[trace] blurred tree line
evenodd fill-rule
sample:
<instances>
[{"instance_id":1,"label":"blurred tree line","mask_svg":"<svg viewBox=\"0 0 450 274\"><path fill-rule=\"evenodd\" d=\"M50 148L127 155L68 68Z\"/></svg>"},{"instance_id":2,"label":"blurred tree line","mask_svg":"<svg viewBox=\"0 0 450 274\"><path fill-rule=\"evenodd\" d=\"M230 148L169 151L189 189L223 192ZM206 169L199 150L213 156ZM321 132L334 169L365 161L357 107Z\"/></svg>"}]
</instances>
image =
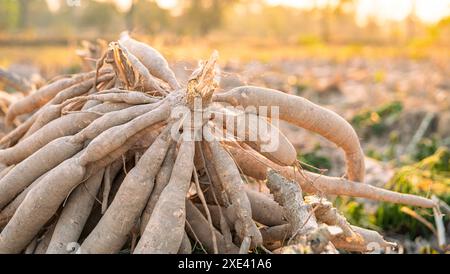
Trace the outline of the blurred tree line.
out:
<instances>
[{"instance_id":1,"label":"blurred tree line","mask_svg":"<svg viewBox=\"0 0 450 274\"><path fill-rule=\"evenodd\" d=\"M90 0L0 0L0 35L13 35L17 34L40 37L112 37L126 29L149 35L162 34L171 34L180 36L204 36L212 33L224 36L253 36L303 44L318 43L381 43L400 44L412 42L450 44L450 19L447 18L432 26L423 25L416 17L413 10L406 20L399 22L391 21L381 24L374 18L368 18L365 26L356 25L356 9L355 0L326 1L325 5L319 5L317 0L310 0L315 3L311 9L299 9L283 6L270 6L259 0L179 0L179 5L171 10L161 8L156 0L131 0L129 7L125 10L118 8L114 0L94 1ZM57 3L57 9L51 11L49 2Z\"/></svg>"}]
</instances>

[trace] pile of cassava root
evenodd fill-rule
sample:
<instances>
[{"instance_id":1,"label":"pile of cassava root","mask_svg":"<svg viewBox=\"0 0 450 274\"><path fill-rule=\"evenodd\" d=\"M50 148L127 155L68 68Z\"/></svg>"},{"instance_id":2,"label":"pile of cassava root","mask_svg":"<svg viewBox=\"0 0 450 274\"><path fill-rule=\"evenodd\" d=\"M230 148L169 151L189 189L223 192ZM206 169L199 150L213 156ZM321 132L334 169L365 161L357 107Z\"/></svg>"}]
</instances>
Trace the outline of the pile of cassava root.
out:
<instances>
[{"instance_id":1,"label":"pile of cassava root","mask_svg":"<svg viewBox=\"0 0 450 274\"><path fill-rule=\"evenodd\" d=\"M365 170L364 157L358 138L351 126L340 116L305 99L274 90L251 86L239 87L220 93L216 51L194 71L186 83L179 83L164 57L156 50L123 34L118 41L112 42L97 63L94 71L59 77L9 106L5 119L10 125L18 117L28 117L0 140L0 253L189 253L193 252L226 253L270 252L277 253L336 253L343 250L365 252L395 247L376 232L353 226L325 199L326 195L345 195L427 208L436 208L436 202L425 198L383 190L363 183ZM346 178L334 178L302 170L295 148L275 126L270 112L263 116L259 107L278 107L278 118L321 135L343 150L346 158ZM249 181L265 182L273 195L263 194L252 189ZM268 152L263 146L276 139L278 145ZM242 124L244 134L237 134Z\"/></svg>"}]
</instances>

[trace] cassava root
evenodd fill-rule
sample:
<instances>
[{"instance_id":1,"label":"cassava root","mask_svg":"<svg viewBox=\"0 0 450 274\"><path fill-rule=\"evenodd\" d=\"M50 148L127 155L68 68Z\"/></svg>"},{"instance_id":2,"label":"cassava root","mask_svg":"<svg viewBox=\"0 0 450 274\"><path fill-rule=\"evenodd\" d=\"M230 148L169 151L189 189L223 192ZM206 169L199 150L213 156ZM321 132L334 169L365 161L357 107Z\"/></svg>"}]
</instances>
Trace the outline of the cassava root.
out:
<instances>
[{"instance_id":1,"label":"cassava root","mask_svg":"<svg viewBox=\"0 0 450 274\"><path fill-rule=\"evenodd\" d=\"M180 83L166 60L156 49L123 34L119 41L111 43L93 71L59 78L11 104L6 114L6 122L10 123L19 116L26 118L23 123L3 137L0 143L0 253L153 253L190 254L196 246L208 253L252 253L258 248L283 253L335 253L341 250L370 253L369 244L374 242L383 248L393 248L394 244L386 241L376 232L353 226L325 199L325 195L344 195L435 209L436 202L422 197L394 192L364 184L364 157L359 140L350 124L337 114L297 96L259 87L239 87L221 93L215 92L219 84L216 77L218 53L214 52L208 60L202 62L185 83ZM267 118L257 107L278 107L280 119L320 134L344 150L347 166L346 178L334 178L300 170L295 148L275 123L275 113L269 112ZM247 178L266 182L273 196L250 189ZM243 110L253 105L255 111ZM26 85L16 86L21 89L29 89ZM230 109L227 104L242 108ZM269 151L267 144L276 144ZM304 192L317 196L303 196Z\"/></svg>"}]
</instances>

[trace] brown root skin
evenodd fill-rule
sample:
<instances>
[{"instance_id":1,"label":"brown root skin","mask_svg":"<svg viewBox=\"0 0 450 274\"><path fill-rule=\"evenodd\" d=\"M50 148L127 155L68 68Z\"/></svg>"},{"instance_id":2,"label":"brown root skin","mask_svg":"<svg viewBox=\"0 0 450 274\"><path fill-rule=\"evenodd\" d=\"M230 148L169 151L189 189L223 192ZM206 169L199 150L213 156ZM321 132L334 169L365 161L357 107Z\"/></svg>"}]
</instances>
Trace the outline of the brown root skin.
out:
<instances>
[{"instance_id":1,"label":"brown root skin","mask_svg":"<svg viewBox=\"0 0 450 274\"><path fill-rule=\"evenodd\" d=\"M31 127L30 128L26 133L24 136L25 138L29 136L50 122L60 117L61 115L62 105L50 105L44 109L38 116Z\"/></svg>"},{"instance_id":2,"label":"brown root skin","mask_svg":"<svg viewBox=\"0 0 450 274\"><path fill-rule=\"evenodd\" d=\"M109 165L105 168L104 175L101 185L102 184L103 187L102 192L102 209L101 211L103 215L105 213L107 209L109 204L108 203L109 196L111 189L111 183L112 185L111 178L111 165Z\"/></svg>"},{"instance_id":3,"label":"brown root skin","mask_svg":"<svg viewBox=\"0 0 450 274\"><path fill-rule=\"evenodd\" d=\"M119 158L105 168L105 173L102 182L103 189L102 190L102 197L101 204L102 208L101 212L103 215L106 211L111 202L110 198L112 195L112 193L114 185L114 180L123 168L124 164L123 163L123 158ZM114 197L117 192L118 189L114 189ZM121 157L125 157L127 156L123 156Z\"/></svg>"},{"instance_id":4,"label":"brown root skin","mask_svg":"<svg viewBox=\"0 0 450 274\"><path fill-rule=\"evenodd\" d=\"M282 167L261 156L253 150L249 149L244 149L234 146L229 146L228 150L232 153L243 173L256 179L262 180L266 179L267 168L271 168L279 172L285 177L292 179L299 183L304 191L308 193L321 194L338 195L365 198L373 200L416 206L427 208L432 208L436 205L432 200L422 197L414 195L400 193L375 187L371 185L357 183L341 178L331 177L306 171L300 171L291 167Z\"/></svg>"},{"instance_id":5,"label":"brown root skin","mask_svg":"<svg viewBox=\"0 0 450 274\"><path fill-rule=\"evenodd\" d=\"M172 144L168 151L163 163L156 177L155 182L155 186L152 192L145 208L141 216L140 233L143 234L153 211L156 204L162 192L167 185L170 179L173 167L176 157L176 145Z\"/></svg>"},{"instance_id":6,"label":"brown root skin","mask_svg":"<svg viewBox=\"0 0 450 274\"><path fill-rule=\"evenodd\" d=\"M376 187L371 185L361 184L346 180L342 178L330 177L321 175L306 171L302 172L306 175L306 181L303 177L303 185L308 185L311 181L314 187L325 193L332 195L338 195L365 198L373 200L421 207L426 208L432 208L437 205L431 200L420 196L409 194L400 193ZM301 175L299 175L297 170L295 177L292 169L287 174L299 181Z\"/></svg>"},{"instance_id":7,"label":"brown root skin","mask_svg":"<svg viewBox=\"0 0 450 274\"><path fill-rule=\"evenodd\" d=\"M30 190L34 187L46 176L48 172L42 175L31 184L18 195L5 207L4 207L2 211L0 211L0 230L3 229L12 217L17 209L23 201Z\"/></svg>"},{"instance_id":8,"label":"brown root skin","mask_svg":"<svg viewBox=\"0 0 450 274\"><path fill-rule=\"evenodd\" d=\"M8 174L15 166L16 165L6 166L0 164L0 180Z\"/></svg>"},{"instance_id":9,"label":"brown root skin","mask_svg":"<svg viewBox=\"0 0 450 274\"><path fill-rule=\"evenodd\" d=\"M310 204L305 203L301 187L294 181L288 180L273 170L268 170L268 180L267 184L276 201L284 208L284 214L290 226L290 232L291 236L287 242L287 246L281 248L275 252L277 253L334 253L338 253L332 244L330 244L331 233L326 225L318 225L315 212Z\"/></svg>"},{"instance_id":10,"label":"brown root skin","mask_svg":"<svg viewBox=\"0 0 450 274\"><path fill-rule=\"evenodd\" d=\"M53 140L63 136L71 135L76 133L81 129L88 125L88 124L99 116L98 114L90 113L77 113L72 116L64 116L48 124L36 132L13 147L4 150L0 150L0 161L9 165L18 163L25 159L38 150Z\"/></svg>"},{"instance_id":11,"label":"brown root skin","mask_svg":"<svg viewBox=\"0 0 450 274\"><path fill-rule=\"evenodd\" d=\"M247 195L251 205L252 211L252 218L257 222L264 225L270 226L274 226L286 223L286 221L284 217L283 210L273 199L269 197L265 194L252 190L245 187L245 191ZM225 216L226 220L229 225L233 225L237 218L236 213L232 207L226 208L222 207L222 211ZM213 204L209 204L208 207L211 213L213 223L216 227L220 227L220 217L219 210L218 206ZM203 207L200 206L199 209L204 215L205 213Z\"/></svg>"},{"instance_id":12,"label":"brown root skin","mask_svg":"<svg viewBox=\"0 0 450 274\"><path fill-rule=\"evenodd\" d=\"M252 218L259 223L269 226L277 225L286 222L283 212L282 208L270 197L264 194L254 190L252 190L245 186L245 191L249 199L251 205L252 211Z\"/></svg>"},{"instance_id":13,"label":"brown root skin","mask_svg":"<svg viewBox=\"0 0 450 274\"><path fill-rule=\"evenodd\" d=\"M217 173L211 160L212 159L211 152L206 143L207 142L201 142L201 144L197 147L199 147L198 151L201 155L205 168L206 178L210 184L211 184L218 203L223 206L227 207L231 204L224 189ZM209 190L205 194L209 196Z\"/></svg>"},{"instance_id":14,"label":"brown root skin","mask_svg":"<svg viewBox=\"0 0 450 274\"><path fill-rule=\"evenodd\" d=\"M177 90L181 88L173 72L170 68L165 58L157 51L153 48L143 43L133 39L126 33L122 33L119 42L132 54L137 57L148 70L151 74L160 79L168 83L173 90Z\"/></svg>"},{"instance_id":15,"label":"brown root skin","mask_svg":"<svg viewBox=\"0 0 450 274\"><path fill-rule=\"evenodd\" d=\"M300 241L294 244L290 244L283 246L275 247L272 253L279 254L318 254L339 254L339 252L330 240L333 238L333 229L327 226L322 224L302 237L302 241Z\"/></svg>"},{"instance_id":16,"label":"brown root skin","mask_svg":"<svg viewBox=\"0 0 450 274\"><path fill-rule=\"evenodd\" d=\"M88 139L93 139L100 134L110 128L119 125L126 123L133 119L150 111L156 108L160 104L148 104L150 105L137 106L133 106L123 109L107 113L101 117L95 120L82 130L74 136L74 142L82 142Z\"/></svg>"},{"instance_id":17,"label":"brown root skin","mask_svg":"<svg viewBox=\"0 0 450 274\"><path fill-rule=\"evenodd\" d=\"M364 182L364 175L365 171L364 156L358 137L350 124L340 116L329 110L321 107L301 97L291 95L275 90L264 88L249 86L245 86L235 88L227 92L214 95L213 100L219 102L225 102L235 106L239 105L245 107L252 106L257 108L260 106L266 106L270 109L271 105L279 108L279 118L298 126L320 134L343 149L346 155L347 169L347 175L350 180L357 182Z\"/></svg>"},{"instance_id":18,"label":"brown root skin","mask_svg":"<svg viewBox=\"0 0 450 274\"><path fill-rule=\"evenodd\" d=\"M95 72L77 74L70 78L63 78L49 84L41 88L35 92L27 96L11 105L5 119L7 123L11 123L17 116L27 113L30 113L39 108L52 100L52 104L60 104L69 95L74 93L74 91L83 92L87 91L86 88L89 89L89 85L83 83L94 77ZM103 70L101 74L109 73L111 70ZM67 90L72 90L71 92L67 92ZM92 85L93 81L88 84ZM58 97L59 92L62 94Z\"/></svg>"},{"instance_id":19,"label":"brown root skin","mask_svg":"<svg viewBox=\"0 0 450 274\"><path fill-rule=\"evenodd\" d=\"M350 226L357 236L358 237L353 238L349 238L344 236L339 235L331 239L336 248L345 250L349 251L364 252L373 252L377 253L385 250L394 248L398 245L396 243L390 242L385 241L379 233L375 231L362 228L355 226Z\"/></svg>"},{"instance_id":20,"label":"brown root skin","mask_svg":"<svg viewBox=\"0 0 450 274\"><path fill-rule=\"evenodd\" d=\"M191 254L192 252L192 246L189 237L185 231L183 237L179 250L178 249L178 254Z\"/></svg>"},{"instance_id":21,"label":"brown root skin","mask_svg":"<svg viewBox=\"0 0 450 274\"><path fill-rule=\"evenodd\" d=\"M131 147L131 151L134 152L138 152L142 154L143 154L148 147L152 144L169 123L167 121L163 121L163 122L158 123L146 129L148 131L146 135L145 133L144 138L142 138L138 139L136 143Z\"/></svg>"},{"instance_id":22,"label":"brown root skin","mask_svg":"<svg viewBox=\"0 0 450 274\"><path fill-rule=\"evenodd\" d=\"M120 157L129 158L127 157L134 154L133 148L141 141L145 141L149 144L145 146L145 151L153 143L160 133L159 129L154 129L154 127L150 127L139 132L128 139L122 146L115 150L110 152L106 156L99 160L88 165L86 174L88 175L95 173L95 171L104 168L116 161L120 159L120 160L124 159Z\"/></svg>"},{"instance_id":23,"label":"brown root skin","mask_svg":"<svg viewBox=\"0 0 450 274\"><path fill-rule=\"evenodd\" d=\"M341 228L343 232L343 236L349 238L358 239L354 232L351 226L343 215L341 215L335 207L333 207L332 203L325 199L326 198L321 198L317 196L305 196L304 198L306 203L314 207L314 211L318 222L324 223L328 225L332 225L337 226Z\"/></svg>"},{"instance_id":24,"label":"brown root skin","mask_svg":"<svg viewBox=\"0 0 450 274\"><path fill-rule=\"evenodd\" d=\"M186 131L181 135L181 143L169 182L162 192L144 232L135 249L134 254L144 254L163 253L175 254L179 249L183 237L184 231L186 214L185 210L185 199L190 183L194 166L193 162L195 151L195 142L191 140L183 140L186 134L192 134Z\"/></svg>"},{"instance_id":25,"label":"brown root skin","mask_svg":"<svg viewBox=\"0 0 450 274\"><path fill-rule=\"evenodd\" d=\"M54 105L58 105L66 99L83 94L88 90L92 83L87 84L82 84L70 87L66 90L61 91L61 94L53 99L35 112L33 115L11 132L0 140L0 145L5 146L5 145L10 146L16 144L25 134L25 138L26 137L37 131L37 130L45 125L43 121L39 121L33 128L30 132L28 132L34 124L37 119L43 114L45 116L39 119L51 121L57 118L55 115L54 110L48 110L48 108ZM30 97L31 96L27 96L24 100ZM31 111L27 111L24 113L33 112ZM21 101L16 102L19 104ZM15 113L10 115L16 115Z\"/></svg>"},{"instance_id":26,"label":"brown root skin","mask_svg":"<svg viewBox=\"0 0 450 274\"><path fill-rule=\"evenodd\" d=\"M142 156L136 166L131 170L128 173L121 185L111 204L95 228L86 239L80 247L82 253L89 253L93 254L100 253L117 253L126 241L128 234L136 223L149 197L154 185L154 180L161 165L164 159L171 141L170 131L166 129Z\"/></svg>"},{"instance_id":27,"label":"brown root skin","mask_svg":"<svg viewBox=\"0 0 450 274\"><path fill-rule=\"evenodd\" d=\"M83 110L87 111L93 107L97 106L98 105L102 103L99 101L93 100L89 100L83 105L82 110Z\"/></svg>"},{"instance_id":28,"label":"brown root skin","mask_svg":"<svg viewBox=\"0 0 450 274\"><path fill-rule=\"evenodd\" d=\"M118 253L125 248L136 254L151 253L187 254L192 252L191 240L209 253L248 253L251 248L268 248L280 253L337 253L335 246L346 250L366 252L394 246L376 232L351 226L323 196L327 194L351 196L436 209L437 202L417 196L399 193L359 183L364 181L364 156L356 133L342 117L303 98L268 89L248 86L217 94L216 63L219 55L215 52L192 73L185 88L181 88L163 56L151 47L123 35L120 42L113 42L98 63L96 71L77 75L51 83L12 106L8 119L15 119L17 115L32 113L24 123L0 140L0 146L10 148L0 149L0 210L0 253L72 253L70 242L83 243L77 253ZM278 128L275 117L320 134L345 151L348 180L321 175L301 170L294 147ZM268 179L268 185L275 198L253 190L243 183L250 177L260 180ZM196 101L213 108L198 119L179 112L179 107L193 114L197 106ZM276 109L265 118L264 110L255 110L259 106L279 107L279 118ZM225 109L225 102L240 107L256 107L245 111ZM220 133L226 133L226 139L210 139ZM181 138L176 144L171 138L181 132ZM318 195L303 198L303 191ZM238 129L245 127L243 137ZM234 127L228 125L230 115ZM227 124L219 123L221 117ZM440 238L445 238L441 228ZM201 123L190 126L192 121ZM435 218L441 213L435 210Z\"/></svg>"},{"instance_id":29,"label":"brown root skin","mask_svg":"<svg viewBox=\"0 0 450 274\"><path fill-rule=\"evenodd\" d=\"M158 82L158 80L151 75L149 71L136 56L129 52L126 48L119 40L118 44L120 48L131 64L131 66L138 72L138 76L142 78L143 86L145 90L154 90L161 94L167 94L168 92L162 88Z\"/></svg>"},{"instance_id":30,"label":"brown root skin","mask_svg":"<svg viewBox=\"0 0 450 274\"><path fill-rule=\"evenodd\" d=\"M92 88L94 83L93 79L89 80L70 87L58 93L49 103L50 105L53 104L60 104L69 99L75 97L80 96L86 93ZM111 77L112 79L112 74Z\"/></svg>"},{"instance_id":31,"label":"brown root skin","mask_svg":"<svg viewBox=\"0 0 450 274\"><path fill-rule=\"evenodd\" d=\"M141 92L133 91L126 91L118 89L111 89L104 92L83 96L73 98L64 102L64 105L68 105L72 103L80 102L84 102L89 100L93 100L102 102L123 103L134 105L151 104L160 101L160 99L156 97L152 97L145 94Z\"/></svg>"},{"instance_id":32,"label":"brown root skin","mask_svg":"<svg viewBox=\"0 0 450 274\"><path fill-rule=\"evenodd\" d=\"M125 107L125 105L119 104L104 104L94 107L95 112L81 112L63 116L49 123L14 146L0 151L0 162L10 165L18 163L26 158L53 140L63 136L72 135L78 132L100 116L103 113L119 109Z\"/></svg>"},{"instance_id":33,"label":"brown root skin","mask_svg":"<svg viewBox=\"0 0 450 274\"><path fill-rule=\"evenodd\" d=\"M75 84L82 79L74 77L75 78L64 78L43 87L29 96L26 97L14 103L11 106L6 117L6 121L12 122L16 117L22 114L29 113L37 109L45 104L53 98L56 94L62 90Z\"/></svg>"},{"instance_id":34,"label":"brown root skin","mask_svg":"<svg viewBox=\"0 0 450 274\"><path fill-rule=\"evenodd\" d=\"M35 237L28 245L24 251L23 254L33 254L36 248L38 243L37 241L38 241L37 237Z\"/></svg>"},{"instance_id":35,"label":"brown root skin","mask_svg":"<svg viewBox=\"0 0 450 274\"><path fill-rule=\"evenodd\" d=\"M55 229L56 222L53 222L46 228L44 233L38 240L37 246L36 247L34 251L34 254L45 254L46 252L52 237L54 229Z\"/></svg>"},{"instance_id":36,"label":"brown root skin","mask_svg":"<svg viewBox=\"0 0 450 274\"><path fill-rule=\"evenodd\" d=\"M34 122L37 117L36 113L33 115L24 122L17 127L1 138L0 143L0 148L7 148L12 146L16 144L27 132L33 124Z\"/></svg>"},{"instance_id":37,"label":"brown root skin","mask_svg":"<svg viewBox=\"0 0 450 274\"><path fill-rule=\"evenodd\" d=\"M197 195L200 200L205 212L206 217L207 217L209 228L210 228L211 236L213 244L213 252L214 254L218 254L217 240L216 236L214 232L215 229L213 225L210 211L209 211L207 202L205 198L204 191L204 187L202 188L198 177L198 173L196 168L194 164L194 170L193 175L195 186L195 188Z\"/></svg>"},{"instance_id":38,"label":"brown root skin","mask_svg":"<svg viewBox=\"0 0 450 274\"><path fill-rule=\"evenodd\" d=\"M300 241L303 236L311 232L317 227L317 223L315 215L312 212L312 208L303 201L303 192L297 183L293 181L290 181L280 175L273 170L269 170L267 176L268 180L267 185L271 192L274 196L274 200L283 207L284 215L291 226L291 235L293 235L293 241Z\"/></svg>"},{"instance_id":39,"label":"brown root skin","mask_svg":"<svg viewBox=\"0 0 450 274\"><path fill-rule=\"evenodd\" d=\"M219 210L219 206L212 204L208 204L208 210L210 211L213 225L217 228L220 228L220 220L221 216ZM235 212L231 210L227 210L227 208L222 207L221 210L225 220L224 220L227 224L228 226L232 227L237 218ZM194 204L197 208L204 215L202 216L206 216L206 213L204 208L202 204L197 202Z\"/></svg>"},{"instance_id":40,"label":"brown root skin","mask_svg":"<svg viewBox=\"0 0 450 274\"><path fill-rule=\"evenodd\" d=\"M237 141L243 141L268 158L278 164L285 166L293 165L297 159L297 153L295 148L282 132L264 118L253 113L249 113L238 111L231 111L221 108L223 109L214 110L215 115L213 121L214 123L223 125L228 134L236 136Z\"/></svg>"},{"instance_id":41,"label":"brown root skin","mask_svg":"<svg viewBox=\"0 0 450 274\"><path fill-rule=\"evenodd\" d=\"M68 248L70 243L77 242L94 204L96 196L101 184L104 170L101 170L92 176L85 182L79 185L70 195L59 217L46 252L48 254L68 254L69 252Z\"/></svg>"},{"instance_id":42,"label":"brown root skin","mask_svg":"<svg viewBox=\"0 0 450 274\"><path fill-rule=\"evenodd\" d=\"M121 163L118 173L113 180L111 188L108 199L109 204L113 201L116 194L120 186L129 170L131 170L133 166L129 160L131 157L131 153L128 153L116 161ZM82 232L80 236L80 242L84 241L94 229L103 215L101 211L102 206L100 202L100 197L97 196L97 201L95 202L90 215L87 220ZM100 187L99 194L103 190ZM125 174L125 170L127 171Z\"/></svg>"},{"instance_id":43,"label":"brown root skin","mask_svg":"<svg viewBox=\"0 0 450 274\"><path fill-rule=\"evenodd\" d=\"M207 220L198 208L188 199L186 202L186 218L189 224L193 231L187 229L188 233L193 239L197 238L208 253L212 254L214 251L213 244L211 236L211 232L209 228L209 225ZM217 240L217 244L218 250L220 254L237 254L240 249L233 244L231 245L230 249L227 248L227 244L223 235L218 231L214 228L214 232Z\"/></svg>"},{"instance_id":44,"label":"brown root skin","mask_svg":"<svg viewBox=\"0 0 450 274\"><path fill-rule=\"evenodd\" d=\"M73 188L81 182L85 174L85 168L80 165L77 158L67 160L51 171L45 176L39 184L30 191L9 222L0 234L0 254L9 253L20 253L27 245L37 234L42 227L54 215L61 204Z\"/></svg>"},{"instance_id":45,"label":"brown root skin","mask_svg":"<svg viewBox=\"0 0 450 274\"><path fill-rule=\"evenodd\" d=\"M80 156L80 163L85 166L89 163L97 161L106 156L109 152L113 151L121 146L132 136L138 132L146 128L163 121L169 118L170 114L171 106L170 102L166 102L157 108L136 118L125 124L113 127L105 131L99 135L87 146L84 154Z\"/></svg>"},{"instance_id":46,"label":"brown root skin","mask_svg":"<svg viewBox=\"0 0 450 274\"><path fill-rule=\"evenodd\" d=\"M288 241L292 234L291 233L292 230L289 224L284 224L280 225L270 226L260 228L260 231L262 235L264 245L271 245L277 242L281 242L281 244L283 244Z\"/></svg>"},{"instance_id":47,"label":"brown root skin","mask_svg":"<svg viewBox=\"0 0 450 274\"><path fill-rule=\"evenodd\" d=\"M83 148L83 145L71 142L71 136L62 137L55 140L46 145L30 156L18 164L4 177L0 181L0 209L4 207L9 202L18 194L27 187L40 176L74 155Z\"/></svg>"},{"instance_id":48,"label":"brown root skin","mask_svg":"<svg viewBox=\"0 0 450 274\"><path fill-rule=\"evenodd\" d=\"M252 246L255 247L262 244L262 238L252 218L251 204L243 188L243 183L238 170L234 161L225 149L220 144L217 140L214 140L206 143L211 151L211 160L218 175L220 181L231 202L231 206L236 210L237 220L235 224L235 228L241 240L242 240L246 237L251 237ZM212 136L211 131L208 125L206 125L203 130L210 136Z\"/></svg>"}]
</instances>

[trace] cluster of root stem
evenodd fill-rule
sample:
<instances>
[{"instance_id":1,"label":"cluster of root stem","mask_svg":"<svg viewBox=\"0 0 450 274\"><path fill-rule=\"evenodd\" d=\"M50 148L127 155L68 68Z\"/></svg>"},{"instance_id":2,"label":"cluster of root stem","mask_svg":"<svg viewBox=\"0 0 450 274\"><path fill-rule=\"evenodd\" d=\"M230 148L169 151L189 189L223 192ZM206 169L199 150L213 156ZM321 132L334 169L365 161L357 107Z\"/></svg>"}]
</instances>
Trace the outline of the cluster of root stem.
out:
<instances>
[{"instance_id":1,"label":"cluster of root stem","mask_svg":"<svg viewBox=\"0 0 450 274\"><path fill-rule=\"evenodd\" d=\"M262 249L266 252L289 253L336 253L340 250L367 252L376 244L382 248L392 248L394 244L386 241L377 232L351 226L324 197L328 194L350 196L428 208L437 207L434 201L421 197L393 192L364 184L364 156L356 132L342 117L303 98L270 89L251 86L238 87L228 91L220 91L216 73L218 54L214 53L193 72L187 83L180 83L162 55L152 47L123 34L118 41L112 42L97 62L95 70L58 78L10 105L5 118L8 124L20 117L29 117L0 140L0 253L191 253L194 249L210 253L247 253ZM321 135L343 150L346 158L346 177L338 178L302 171L295 148L276 126L275 117ZM273 195L266 195L248 188L250 180L266 181ZM273 141L277 143L271 150L266 149ZM268 130L260 131L261 124ZM304 192L314 196L303 196Z\"/></svg>"}]
</instances>

